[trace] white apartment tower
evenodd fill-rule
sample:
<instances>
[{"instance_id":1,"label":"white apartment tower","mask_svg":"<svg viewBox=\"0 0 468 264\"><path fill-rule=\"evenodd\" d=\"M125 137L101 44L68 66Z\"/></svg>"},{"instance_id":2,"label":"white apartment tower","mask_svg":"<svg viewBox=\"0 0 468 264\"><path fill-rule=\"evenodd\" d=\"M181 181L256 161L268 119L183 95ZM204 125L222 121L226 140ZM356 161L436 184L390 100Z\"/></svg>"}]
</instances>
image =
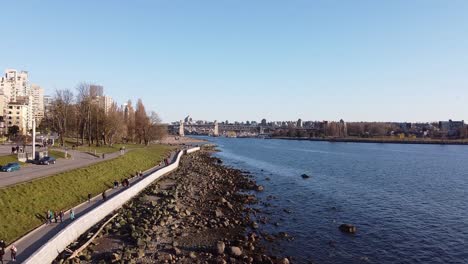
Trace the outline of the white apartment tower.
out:
<instances>
[{"instance_id":1,"label":"white apartment tower","mask_svg":"<svg viewBox=\"0 0 468 264\"><path fill-rule=\"evenodd\" d=\"M37 85L33 84L34 85L31 85L32 108L33 115L36 122L36 124L40 124L41 121L44 117L44 89Z\"/></svg>"},{"instance_id":2,"label":"white apartment tower","mask_svg":"<svg viewBox=\"0 0 468 264\"><path fill-rule=\"evenodd\" d=\"M29 89L30 88L29 83L28 76L28 72L24 71L19 72L13 69L7 69L4 76L0 80L0 93L6 96L9 102L10 101L16 102L18 96L24 96L28 95Z\"/></svg>"},{"instance_id":3,"label":"white apartment tower","mask_svg":"<svg viewBox=\"0 0 468 264\"><path fill-rule=\"evenodd\" d=\"M39 85L30 85L28 77L28 72L24 71L18 71L14 69L6 69L4 75L0 79L0 116L3 116L6 126L9 127L16 125L19 127L23 134L28 133L32 128L33 119L35 119L37 126L44 116L44 103L43 99L44 95L44 91Z\"/></svg>"}]
</instances>

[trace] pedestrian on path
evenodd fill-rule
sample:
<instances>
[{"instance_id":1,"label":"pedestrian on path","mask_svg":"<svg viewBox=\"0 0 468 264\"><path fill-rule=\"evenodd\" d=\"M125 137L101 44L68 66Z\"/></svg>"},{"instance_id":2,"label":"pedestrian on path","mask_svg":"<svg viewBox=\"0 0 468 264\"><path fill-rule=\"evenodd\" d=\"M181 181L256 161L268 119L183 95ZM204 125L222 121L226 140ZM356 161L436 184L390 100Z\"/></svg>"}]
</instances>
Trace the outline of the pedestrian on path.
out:
<instances>
[{"instance_id":1,"label":"pedestrian on path","mask_svg":"<svg viewBox=\"0 0 468 264\"><path fill-rule=\"evenodd\" d=\"M107 191L103 191L102 196L103 200L105 201L107 199L106 192Z\"/></svg>"},{"instance_id":2,"label":"pedestrian on path","mask_svg":"<svg viewBox=\"0 0 468 264\"><path fill-rule=\"evenodd\" d=\"M16 262L17 249L15 245L13 244L10 249L11 253L11 260L14 262Z\"/></svg>"},{"instance_id":3,"label":"pedestrian on path","mask_svg":"<svg viewBox=\"0 0 468 264\"><path fill-rule=\"evenodd\" d=\"M54 218L54 212L52 210L48 210L50 211L50 222L51 224Z\"/></svg>"},{"instance_id":4,"label":"pedestrian on path","mask_svg":"<svg viewBox=\"0 0 468 264\"><path fill-rule=\"evenodd\" d=\"M63 222L63 218L64 214L62 209L59 214L60 222L62 223Z\"/></svg>"},{"instance_id":5,"label":"pedestrian on path","mask_svg":"<svg viewBox=\"0 0 468 264\"><path fill-rule=\"evenodd\" d=\"M0 240L0 260L1 264L4 264L3 259L3 258L5 254L5 249L6 245L4 241L2 240Z\"/></svg>"},{"instance_id":6,"label":"pedestrian on path","mask_svg":"<svg viewBox=\"0 0 468 264\"><path fill-rule=\"evenodd\" d=\"M54 216L55 223L58 223L58 213L59 212L55 211Z\"/></svg>"},{"instance_id":7,"label":"pedestrian on path","mask_svg":"<svg viewBox=\"0 0 468 264\"><path fill-rule=\"evenodd\" d=\"M91 201L91 193L88 193L88 203L92 202Z\"/></svg>"},{"instance_id":8,"label":"pedestrian on path","mask_svg":"<svg viewBox=\"0 0 468 264\"><path fill-rule=\"evenodd\" d=\"M3 259L5 252L4 247L1 247L0 250L0 260L1 264L4 264Z\"/></svg>"},{"instance_id":9,"label":"pedestrian on path","mask_svg":"<svg viewBox=\"0 0 468 264\"><path fill-rule=\"evenodd\" d=\"M46 224L50 224L50 210L47 210L45 215L46 223Z\"/></svg>"},{"instance_id":10,"label":"pedestrian on path","mask_svg":"<svg viewBox=\"0 0 468 264\"><path fill-rule=\"evenodd\" d=\"M75 217L75 214L74 209L73 207L70 211L70 219L73 221Z\"/></svg>"},{"instance_id":11,"label":"pedestrian on path","mask_svg":"<svg viewBox=\"0 0 468 264\"><path fill-rule=\"evenodd\" d=\"M114 188L114 189L118 187L119 184L117 180L115 180L113 184Z\"/></svg>"}]
</instances>

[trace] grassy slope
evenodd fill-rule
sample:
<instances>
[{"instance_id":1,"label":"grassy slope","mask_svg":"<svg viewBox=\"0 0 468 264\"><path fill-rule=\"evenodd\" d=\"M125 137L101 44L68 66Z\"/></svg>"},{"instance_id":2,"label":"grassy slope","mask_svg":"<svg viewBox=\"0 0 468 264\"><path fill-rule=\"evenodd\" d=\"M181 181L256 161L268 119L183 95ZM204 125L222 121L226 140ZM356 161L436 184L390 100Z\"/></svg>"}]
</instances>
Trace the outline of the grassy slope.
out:
<instances>
[{"instance_id":1,"label":"grassy slope","mask_svg":"<svg viewBox=\"0 0 468 264\"><path fill-rule=\"evenodd\" d=\"M48 152L49 156L53 157L57 159L61 158L65 158L65 152L54 150L49 150ZM71 158L71 156L68 152L68 158Z\"/></svg>"},{"instance_id":2,"label":"grassy slope","mask_svg":"<svg viewBox=\"0 0 468 264\"><path fill-rule=\"evenodd\" d=\"M42 217L48 209L57 210L68 209L86 200L87 194L90 193L96 195L109 188L114 180L120 180L124 177L128 177L132 173L138 170L145 170L153 166L162 159L169 149L168 147L159 145L134 150L121 157L86 167L62 173L52 176L34 181L17 185L0 190L0 238L10 242L25 234L30 230L42 224L41 220L35 215Z\"/></svg>"},{"instance_id":3,"label":"grassy slope","mask_svg":"<svg viewBox=\"0 0 468 264\"><path fill-rule=\"evenodd\" d=\"M15 153L14 155L0 156L0 166L2 165L6 165L7 163L14 162L18 162L17 156Z\"/></svg>"}]
</instances>

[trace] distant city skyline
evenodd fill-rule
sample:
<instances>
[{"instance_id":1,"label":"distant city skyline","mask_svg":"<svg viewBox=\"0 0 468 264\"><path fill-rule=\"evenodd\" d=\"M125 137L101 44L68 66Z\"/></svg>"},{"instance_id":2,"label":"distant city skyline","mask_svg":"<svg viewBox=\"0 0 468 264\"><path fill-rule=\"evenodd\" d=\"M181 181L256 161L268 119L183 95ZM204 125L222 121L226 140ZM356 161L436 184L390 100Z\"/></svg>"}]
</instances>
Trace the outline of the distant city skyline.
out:
<instances>
[{"instance_id":1,"label":"distant city skyline","mask_svg":"<svg viewBox=\"0 0 468 264\"><path fill-rule=\"evenodd\" d=\"M3 25L3 36L9 40L0 42L0 71L11 68L28 71L30 80L44 88L46 95L53 95L55 89L74 89L81 82L94 83L103 86L107 94L120 104L141 98L149 110L157 111L166 123L182 119L189 114L195 119L226 121L297 120L320 120L426 122L445 120L468 120L468 16L468 1L343 1L338 4L332 1L266 1L196 1L141 1L116 4L110 1L86 1L74 2L50 1L6 2L1 5L3 10L20 10L20 12L4 12L0 18Z\"/></svg>"}]
</instances>

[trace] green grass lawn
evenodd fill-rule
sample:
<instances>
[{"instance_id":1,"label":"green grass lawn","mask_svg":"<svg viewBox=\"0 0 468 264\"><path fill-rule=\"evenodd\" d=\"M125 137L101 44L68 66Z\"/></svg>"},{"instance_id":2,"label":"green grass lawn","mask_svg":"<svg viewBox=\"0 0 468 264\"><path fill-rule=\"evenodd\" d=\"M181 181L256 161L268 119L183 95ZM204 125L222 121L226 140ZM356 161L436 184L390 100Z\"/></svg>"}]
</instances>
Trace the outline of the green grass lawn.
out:
<instances>
[{"instance_id":1,"label":"green grass lawn","mask_svg":"<svg viewBox=\"0 0 468 264\"><path fill-rule=\"evenodd\" d=\"M48 155L55 158L55 159L64 158L65 158L65 152L54 150L49 150L48 153ZM67 158L71 158L71 156L68 152L67 157Z\"/></svg>"},{"instance_id":2,"label":"green grass lawn","mask_svg":"<svg viewBox=\"0 0 468 264\"><path fill-rule=\"evenodd\" d=\"M58 174L48 177L2 189L0 189L0 239L11 242L43 223L40 217L43 217L48 209L55 210L66 210L81 203L87 199L87 194L90 193L96 195L111 187L114 180L119 180L132 174L136 171L149 169L159 162L170 149L168 146L159 145L156 145L144 148L140 148L130 152L123 156L86 167Z\"/></svg>"},{"instance_id":3,"label":"green grass lawn","mask_svg":"<svg viewBox=\"0 0 468 264\"><path fill-rule=\"evenodd\" d=\"M98 155L103 153L107 154L117 152L121 149L120 148L124 146L127 150L132 149L141 148L146 147L143 145L130 143L124 144L118 143L120 144L113 144L113 146L106 146L108 145L98 147L93 145L92 146L88 146L87 144L80 146L75 147L75 150L77 150L90 153L92 154L97 153ZM66 147L67 147L72 150L72 146L76 144L76 139L70 138L65 138L64 142ZM56 143L58 144L59 142L57 139Z\"/></svg>"},{"instance_id":4,"label":"green grass lawn","mask_svg":"<svg viewBox=\"0 0 468 264\"><path fill-rule=\"evenodd\" d=\"M8 163L13 162L18 162L17 155L15 154L11 155L3 156L0 156L0 166L5 165Z\"/></svg>"}]
</instances>

